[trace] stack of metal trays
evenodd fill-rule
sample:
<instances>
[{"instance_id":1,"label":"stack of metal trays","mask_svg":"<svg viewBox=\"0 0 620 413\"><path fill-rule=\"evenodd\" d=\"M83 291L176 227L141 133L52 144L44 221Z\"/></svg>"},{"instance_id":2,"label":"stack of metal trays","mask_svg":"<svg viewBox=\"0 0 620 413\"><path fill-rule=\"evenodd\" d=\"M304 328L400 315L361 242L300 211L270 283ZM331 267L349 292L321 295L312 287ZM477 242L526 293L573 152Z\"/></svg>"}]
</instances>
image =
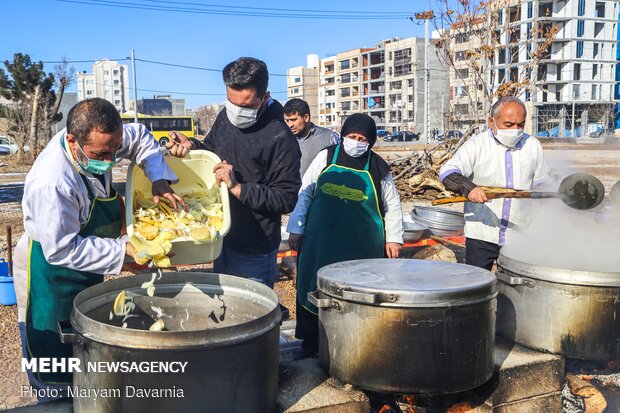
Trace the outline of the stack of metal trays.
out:
<instances>
[{"instance_id":1,"label":"stack of metal trays","mask_svg":"<svg viewBox=\"0 0 620 413\"><path fill-rule=\"evenodd\" d=\"M434 235L443 237L450 236L460 236L464 234L464 213L437 207L427 206L414 206L411 216L414 221L420 224L427 226Z\"/></svg>"},{"instance_id":2,"label":"stack of metal trays","mask_svg":"<svg viewBox=\"0 0 620 413\"><path fill-rule=\"evenodd\" d=\"M405 243L413 243L418 241L423 238L427 238L431 232L428 227L420 223L413 220L410 214L403 214L403 227L404 233L403 238Z\"/></svg>"}]
</instances>

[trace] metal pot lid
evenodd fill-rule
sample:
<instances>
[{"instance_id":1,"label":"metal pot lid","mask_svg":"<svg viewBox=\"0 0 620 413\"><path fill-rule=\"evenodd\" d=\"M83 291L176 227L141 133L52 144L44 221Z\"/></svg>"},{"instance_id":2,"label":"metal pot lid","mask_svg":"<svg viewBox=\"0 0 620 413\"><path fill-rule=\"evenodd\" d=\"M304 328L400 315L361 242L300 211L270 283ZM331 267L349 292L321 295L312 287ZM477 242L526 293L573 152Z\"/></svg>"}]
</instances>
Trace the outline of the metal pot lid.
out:
<instances>
[{"instance_id":1,"label":"metal pot lid","mask_svg":"<svg viewBox=\"0 0 620 413\"><path fill-rule=\"evenodd\" d=\"M281 317L277 296L271 288L254 281L229 275L191 272L177 273L164 273L161 279L155 281L156 292L151 298L140 285L152 279L151 274L114 279L92 286L79 293L74 300L71 323L77 333L97 342L131 348L148 349L167 349L212 348L231 345L262 335L279 324ZM122 289L132 298L135 308L130 314L139 316L128 318L124 321L122 316L109 317L115 300ZM149 327L159 318L164 321L165 327L164 331L149 331ZM122 322L127 322L127 328L122 327ZM161 316L155 308L163 311Z\"/></svg>"},{"instance_id":2,"label":"metal pot lid","mask_svg":"<svg viewBox=\"0 0 620 413\"><path fill-rule=\"evenodd\" d=\"M463 264L411 259L365 259L337 263L326 266L319 270L317 276L318 289L323 293L332 297L363 304L397 307L446 307L459 306L488 300L497 296L496 279L494 274L484 269Z\"/></svg>"},{"instance_id":3,"label":"metal pot lid","mask_svg":"<svg viewBox=\"0 0 620 413\"><path fill-rule=\"evenodd\" d=\"M609 272L583 271L558 268L530 263L524 260L513 257L510 249L503 247L500 252L497 263L501 268L517 275L544 281L563 284L608 287L620 287L620 272Z\"/></svg>"}]
</instances>

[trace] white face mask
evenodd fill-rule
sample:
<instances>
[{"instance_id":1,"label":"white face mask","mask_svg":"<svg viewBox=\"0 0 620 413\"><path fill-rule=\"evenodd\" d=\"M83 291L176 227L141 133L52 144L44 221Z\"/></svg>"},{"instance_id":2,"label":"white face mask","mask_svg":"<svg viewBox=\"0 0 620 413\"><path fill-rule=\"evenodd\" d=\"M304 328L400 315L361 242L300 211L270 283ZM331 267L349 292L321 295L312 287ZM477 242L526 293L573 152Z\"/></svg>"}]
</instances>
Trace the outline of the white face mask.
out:
<instances>
[{"instance_id":1,"label":"white face mask","mask_svg":"<svg viewBox=\"0 0 620 413\"><path fill-rule=\"evenodd\" d=\"M226 113L229 120L233 125L241 129L245 129L250 127L254 125L257 121L259 116L259 110L262 106L263 102L261 99L261 105L256 109L246 108L240 107L227 100L226 103Z\"/></svg>"},{"instance_id":2,"label":"white face mask","mask_svg":"<svg viewBox=\"0 0 620 413\"><path fill-rule=\"evenodd\" d=\"M345 137L343 139L343 146L346 153L351 156L356 158L361 156L368 150L369 144Z\"/></svg>"},{"instance_id":3,"label":"white face mask","mask_svg":"<svg viewBox=\"0 0 620 413\"><path fill-rule=\"evenodd\" d=\"M503 145L509 147L515 147L521 138L524 130L522 128L516 129L500 129L498 128L495 134L495 138Z\"/></svg>"}]
</instances>

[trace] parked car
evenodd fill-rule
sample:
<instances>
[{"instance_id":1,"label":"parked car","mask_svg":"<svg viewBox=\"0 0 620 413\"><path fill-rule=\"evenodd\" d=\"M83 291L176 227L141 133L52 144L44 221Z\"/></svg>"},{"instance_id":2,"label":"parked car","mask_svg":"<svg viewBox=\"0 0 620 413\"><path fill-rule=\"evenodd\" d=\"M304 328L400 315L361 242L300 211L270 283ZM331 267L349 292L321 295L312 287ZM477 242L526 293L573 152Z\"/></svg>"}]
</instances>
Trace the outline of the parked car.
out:
<instances>
[{"instance_id":1,"label":"parked car","mask_svg":"<svg viewBox=\"0 0 620 413\"><path fill-rule=\"evenodd\" d=\"M0 155L14 154L18 152L19 148L9 136L0 135ZM30 150L29 146L25 145L23 148L24 152L29 152Z\"/></svg>"},{"instance_id":2,"label":"parked car","mask_svg":"<svg viewBox=\"0 0 620 413\"><path fill-rule=\"evenodd\" d=\"M385 138L385 137L390 135L390 133L386 130L377 130L377 135L376 135L378 139L381 138Z\"/></svg>"},{"instance_id":3,"label":"parked car","mask_svg":"<svg viewBox=\"0 0 620 413\"><path fill-rule=\"evenodd\" d=\"M419 134L414 133L409 131L401 131L399 132L395 132L392 134L383 138L385 142L402 141L408 141L419 140Z\"/></svg>"},{"instance_id":4,"label":"parked car","mask_svg":"<svg viewBox=\"0 0 620 413\"><path fill-rule=\"evenodd\" d=\"M16 144L12 143L10 139L6 136L0 136L0 154L5 155L10 154L14 154L18 151L18 147Z\"/></svg>"}]
</instances>

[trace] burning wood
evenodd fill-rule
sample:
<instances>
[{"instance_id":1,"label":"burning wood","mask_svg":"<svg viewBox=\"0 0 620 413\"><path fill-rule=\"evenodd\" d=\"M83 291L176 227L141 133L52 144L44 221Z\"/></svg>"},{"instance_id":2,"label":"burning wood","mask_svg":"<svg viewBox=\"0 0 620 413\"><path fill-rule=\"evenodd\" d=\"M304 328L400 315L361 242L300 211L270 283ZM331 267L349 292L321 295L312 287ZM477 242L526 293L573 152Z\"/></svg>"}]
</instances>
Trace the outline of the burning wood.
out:
<instances>
[{"instance_id":1,"label":"burning wood","mask_svg":"<svg viewBox=\"0 0 620 413\"><path fill-rule=\"evenodd\" d=\"M607 407L607 403L604 397L597 388L587 381L569 373L566 377L568 385L572 394L583 398L585 405L585 413L603 413Z\"/></svg>"},{"instance_id":2,"label":"burning wood","mask_svg":"<svg viewBox=\"0 0 620 413\"><path fill-rule=\"evenodd\" d=\"M446 413L465 413L473 411L473 407L467 402L463 402L452 405L446 411Z\"/></svg>"}]
</instances>

